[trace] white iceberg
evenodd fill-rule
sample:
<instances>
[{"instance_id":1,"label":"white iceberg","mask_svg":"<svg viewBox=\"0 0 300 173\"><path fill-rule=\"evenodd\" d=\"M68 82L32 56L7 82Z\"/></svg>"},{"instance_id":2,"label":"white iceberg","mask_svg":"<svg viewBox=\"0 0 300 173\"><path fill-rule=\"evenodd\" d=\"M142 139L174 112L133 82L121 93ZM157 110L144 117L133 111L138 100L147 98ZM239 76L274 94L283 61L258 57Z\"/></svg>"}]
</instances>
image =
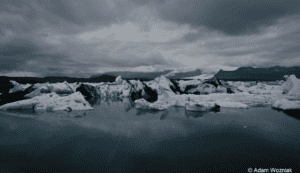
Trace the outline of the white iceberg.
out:
<instances>
[{"instance_id":1,"label":"white iceberg","mask_svg":"<svg viewBox=\"0 0 300 173\"><path fill-rule=\"evenodd\" d=\"M300 96L300 80L296 78L296 76L294 75L292 75L288 77L286 82L282 85L283 90L283 94L284 94L291 96Z\"/></svg>"},{"instance_id":2,"label":"white iceberg","mask_svg":"<svg viewBox=\"0 0 300 173\"><path fill-rule=\"evenodd\" d=\"M215 89L216 94L217 93L227 93L227 88L224 87L220 85Z\"/></svg>"},{"instance_id":3,"label":"white iceberg","mask_svg":"<svg viewBox=\"0 0 300 173\"><path fill-rule=\"evenodd\" d=\"M71 85L65 81L66 82L60 83L55 83L51 84L47 83L43 84L36 84L32 87L37 89L34 90L34 91L24 96L26 98L32 98L41 95L45 93L51 93L53 92L57 94L70 94L75 92L76 91L76 87L73 83L73 85Z\"/></svg>"},{"instance_id":4,"label":"white iceberg","mask_svg":"<svg viewBox=\"0 0 300 173\"><path fill-rule=\"evenodd\" d=\"M136 80L129 80L130 84L132 85L134 90L137 91L141 91L144 87L143 83L139 80L135 81Z\"/></svg>"},{"instance_id":5,"label":"white iceberg","mask_svg":"<svg viewBox=\"0 0 300 173\"><path fill-rule=\"evenodd\" d=\"M55 93L45 94L26 100L19 101L10 103L0 106L0 110L7 110L24 109L43 110L50 111L67 110L65 111L80 110L88 110L93 109L90 104L86 101L84 97L79 91L68 96L62 97L61 97Z\"/></svg>"},{"instance_id":6,"label":"white iceberg","mask_svg":"<svg viewBox=\"0 0 300 173\"><path fill-rule=\"evenodd\" d=\"M198 80L190 80L186 81L181 80L177 81L177 82L181 92L184 92L187 86L190 85L198 85L204 83L202 81Z\"/></svg>"},{"instance_id":7,"label":"white iceberg","mask_svg":"<svg viewBox=\"0 0 300 173\"><path fill-rule=\"evenodd\" d=\"M115 80L115 84L118 85L122 84L123 80L122 80L121 76L118 76Z\"/></svg>"},{"instance_id":8,"label":"white iceberg","mask_svg":"<svg viewBox=\"0 0 300 173\"><path fill-rule=\"evenodd\" d=\"M49 86L45 85L43 86L41 86L33 91L33 92L30 93L25 95L24 97L27 98L31 98L42 95L42 94L47 93L51 93L51 88Z\"/></svg>"},{"instance_id":9,"label":"white iceberg","mask_svg":"<svg viewBox=\"0 0 300 173\"><path fill-rule=\"evenodd\" d=\"M120 81L120 80L116 83L118 83L118 85L114 84L108 85L110 84L99 85L97 88L100 93L101 93L101 97L129 97L131 93L131 85L125 80ZM133 84L135 85L136 83L136 88L139 89L141 88L140 84L137 82Z\"/></svg>"},{"instance_id":10,"label":"white iceberg","mask_svg":"<svg viewBox=\"0 0 300 173\"><path fill-rule=\"evenodd\" d=\"M272 104L272 108L280 109L284 110L295 109L300 109L300 101L290 101L286 99L282 98L284 99L271 99L270 102Z\"/></svg>"},{"instance_id":11,"label":"white iceberg","mask_svg":"<svg viewBox=\"0 0 300 173\"><path fill-rule=\"evenodd\" d=\"M27 88L31 86L31 84L24 84L26 85L22 84L19 84L18 82L11 80L10 83L11 83L15 86L14 87L10 89L9 93L11 93L19 91L23 91Z\"/></svg>"},{"instance_id":12,"label":"white iceberg","mask_svg":"<svg viewBox=\"0 0 300 173\"><path fill-rule=\"evenodd\" d=\"M249 108L249 106L245 104L237 102L226 102L216 101L215 103L221 107L232 108L238 108L245 109Z\"/></svg>"}]
</instances>

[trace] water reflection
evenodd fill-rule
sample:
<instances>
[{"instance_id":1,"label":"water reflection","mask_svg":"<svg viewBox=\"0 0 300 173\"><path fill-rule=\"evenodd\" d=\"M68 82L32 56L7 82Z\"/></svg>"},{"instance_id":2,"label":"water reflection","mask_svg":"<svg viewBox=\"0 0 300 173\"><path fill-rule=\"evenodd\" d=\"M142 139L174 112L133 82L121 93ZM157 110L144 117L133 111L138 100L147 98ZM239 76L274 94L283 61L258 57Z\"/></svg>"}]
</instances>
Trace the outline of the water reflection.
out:
<instances>
[{"instance_id":1,"label":"water reflection","mask_svg":"<svg viewBox=\"0 0 300 173\"><path fill-rule=\"evenodd\" d=\"M99 97L94 97L90 98L89 100L87 100L91 106L98 105L102 104L101 103L101 98Z\"/></svg>"},{"instance_id":2,"label":"water reflection","mask_svg":"<svg viewBox=\"0 0 300 173\"><path fill-rule=\"evenodd\" d=\"M123 107L124 105L125 112L128 112L133 109L131 108L134 108L134 102L130 99L132 98L126 98L128 97L122 99L122 101Z\"/></svg>"},{"instance_id":3,"label":"water reflection","mask_svg":"<svg viewBox=\"0 0 300 173\"><path fill-rule=\"evenodd\" d=\"M300 120L300 109L293 109L291 110L284 110L283 113L285 113L285 114L294 118L298 120Z\"/></svg>"},{"instance_id":4,"label":"water reflection","mask_svg":"<svg viewBox=\"0 0 300 173\"><path fill-rule=\"evenodd\" d=\"M162 120L166 119L166 118L169 114L169 110L163 110L159 111L161 110L146 109L137 109L136 114L136 116L140 116L149 114L156 115L160 115L160 120Z\"/></svg>"},{"instance_id":5,"label":"water reflection","mask_svg":"<svg viewBox=\"0 0 300 173\"><path fill-rule=\"evenodd\" d=\"M185 110L185 115L187 119L192 118L190 117L194 118L198 118L202 117L206 114L210 112L207 111L205 112L191 111Z\"/></svg>"},{"instance_id":6,"label":"water reflection","mask_svg":"<svg viewBox=\"0 0 300 173\"><path fill-rule=\"evenodd\" d=\"M300 120L300 109L295 109L287 110L283 110L276 108L271 108L277 112L283 112L284 114L294 118L298 120Z\"/></svg>"},{"instance_id":7,"label":"water reflection","mask_svg":"<svg viewBox=\"0 0 300 173\"><path fill-rule=\"evenodd\" d=\"M166 118L169 114L169 110L165 110L162 114L160 118L160 120L162 120L166 119Z\"/></svg>"},{"instance_id":8,"label":"water reflection","mask_svg":"<svg viewBox=\"0 0 300 173\"><path fill-rule=\"evenodd\" d=\"M162 112L162 111L151 109L137 109L136 114L136 116L139 116L149 114L156 115Z\"/></svg>"},{"instance_id":9,"label":"water reflection","mask_svg":"<svg viewBox=\"0 0 300 173\"><path fill-rule=\"evenodd\" d=\"M206 111L200 111L202 112L198 111L191 111L185 110L185 115L188 120L190 117L194 118L198 118L202 117L206 114L207 114L211 112L215 112L214 113L220 112L220 109L212 109L214 110Z\"/></svg>"},{"instance_id":10,"label":"water reflection","mask_svg":"<svg viewBox=\"0 0 300 173\"><path fill-rule=\"evenodd\" d=\"M121 102L121 104L123 99L118 97L112 97L108 99L112 100L111 101L116 103L117 102Z\"/></svg>"}]
</instances>

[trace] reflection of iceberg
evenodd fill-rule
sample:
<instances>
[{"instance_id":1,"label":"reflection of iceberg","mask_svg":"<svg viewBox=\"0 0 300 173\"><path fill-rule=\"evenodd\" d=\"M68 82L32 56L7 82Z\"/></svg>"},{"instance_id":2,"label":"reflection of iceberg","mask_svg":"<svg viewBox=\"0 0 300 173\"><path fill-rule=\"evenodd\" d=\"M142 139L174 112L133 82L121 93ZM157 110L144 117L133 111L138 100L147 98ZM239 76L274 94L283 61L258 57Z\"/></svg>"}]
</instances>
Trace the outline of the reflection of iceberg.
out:
<instances>
[{"instance_id":1,"label":"reflection of iceberg","mask_svg":"<svg viewBox=\"0 0 300 173\"><path fill-rule=\"evenodd\" d=\"M42 111L36 112L32 110L9 110L9 111L2 112L7 115L19 117L24 117L31 118L44 121L51 122L59 122L62 120L68 120L77 123L81 123L81 122L87 115L87 111L83 110L76 111L70 112L63 111L47 112L40 112Z\"/></svg>"},{"instance_id":2,"label":"reflection of iceberg","mask_svg":"<svg viewBox=\"0 0 300 173\"><path fill-rule=\"evenodd\" d=\"M101 98L99 97L93 97L87 100L91 106L98 105L100 105L101 101Z\"/></svg>"},{"instance_id":3,"label":"reflection of iceberg","mask_svg":"<svg viewBox=\"0 0 300 173\"><path fill-rule=\"evenodd\" d=\"M113 102L122 102L122 98L116 97L112 97L109 99Z\"/></svg>"},{"instance_id":4,"label":"reflection of iceberg","mask_svg":"<svg viewBox=\"0 0 300 173\"><path fill-rule=\"evenodd\" d=\"M127 112L131 110L133 107L134 109L134 102L130 99L132 98L127 97L123 97L125 98L122 98L122 105L124 106L125 112Z\"/></svg>"},{"instance_id":5,"label":"reflection of iceberg","mask_svg":"<svg viewBox=\"0 0 300 173\"><path fill-rule=\"evenodd\" d=\"M161 120L167 119L166 118L169 114L169 110L165 110L165 112L164 110L161 116L160 119Z\"/></svg>"},{"instance_id":6,"label":"reflection of iceberg","mask_svg":"<svg viewBox=\"0 0 300 173\"><path fill-rule=\"evenodd\" d=\"M295 77L297 76L293 75L290 75L292 76L287 77L287 81L282 85L283 89L283 94L286 94L292 96L300 96L300 80Z\"/></svg>"},{"instance_id":7,"label":"reflection of iceberg","mask_svg":"<svg viewBox=\"0 0 300 173\"><path fill-rule=\"evenodd\" d=\"M299 120L300 120L300 109L291 109L289 110L285 110L282 112L290 116Z\"/></svg>"},{"instance_id":8,"label":"reflection of iceberg","mask_svg":"<svg viewBox=\"0 0 300 173\"><path fill-rule=\"evenodd\" d=\"M203 117L204 115L211 112L216 112L214 113L219 112L220 112L220 109L216 109L214 110L210 110L204 111L198 112L200 111L193 111L185 110L186 119L187 118L191 117L196 118Z\"/></svg>"},{"instance_id":9,"label":"reflection of iceberg","mask_svg":"<svg viewBox=\"0 0 300 173\"><path fill-rule=\"evenodd\" d=\"M196 118L203 117L204 115L205 114L206 114L210 111L207 111L203 112L205 111L201 112L191 111L185 110L186 119L187 118L191 117Z\"/></svg>"},{"instance_id":10,"label":"reflection of iceberg","mask_svg":"<svg viewBox=\"0 0 300 173\"><path fill-rule=\"evenodd\" d=\"M163 111L152 109L137 109L136 115L139 116L149 114L156 115L161 114L160 116L160 120L161 120L165 119L168 115L169 114L169 110L163 110Z\"/></svg>"},{"instance_id":11,"label":"reflection of iceberg","mask_svg":"<svg viewBox=\"0 0 300 173\"><path fill-rule=\"evenodd\" d=\"M137 109L136 115L139 116L149 114L157 115L157 114L161 113L161 111L152 109Z\"/></svg>"}]
</instances>

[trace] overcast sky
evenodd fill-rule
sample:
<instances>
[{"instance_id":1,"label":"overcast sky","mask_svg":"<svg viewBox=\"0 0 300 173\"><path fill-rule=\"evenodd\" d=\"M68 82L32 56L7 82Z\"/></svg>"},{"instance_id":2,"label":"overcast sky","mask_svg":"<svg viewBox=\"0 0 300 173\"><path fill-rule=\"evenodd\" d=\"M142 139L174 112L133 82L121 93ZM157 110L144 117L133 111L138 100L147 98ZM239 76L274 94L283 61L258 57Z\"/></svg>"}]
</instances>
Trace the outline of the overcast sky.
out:
<instances>
[{"instance_id":1,"label":"overcast sky","mask_svg":"<svg viewBox=\"0 0 300 173\"><path fill-rule=\"evenodd\" d=\"M93 74L101 73L107 71L133 71L153 71L169 69L186 70L192 70L199 68L208 73L217 71L221 68L227 70L232 70L242 66L267 67L275 65L286 66L299 66L300 54L300 0L294 0L40 0L5 0L0 2L0 75L13 76L56 76L89 77Z\"/></svg>"}]
</instances>

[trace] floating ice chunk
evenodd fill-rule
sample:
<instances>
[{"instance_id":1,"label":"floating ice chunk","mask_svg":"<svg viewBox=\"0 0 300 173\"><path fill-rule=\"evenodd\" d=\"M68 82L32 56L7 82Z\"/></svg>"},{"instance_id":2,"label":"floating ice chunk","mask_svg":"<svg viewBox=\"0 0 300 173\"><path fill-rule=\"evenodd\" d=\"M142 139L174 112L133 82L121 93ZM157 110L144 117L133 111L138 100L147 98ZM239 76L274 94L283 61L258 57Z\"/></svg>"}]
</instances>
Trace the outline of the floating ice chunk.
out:
<instances>
[{"instance_id":1,"label":"floating ice chunk","mask_svg":"<svg viewBox=\"0 0 300 173\"><path fill-rule=\"evenodd\" d=\"M27 98L31 98L42 95L44 93L51 93L51 88L50 90L48 86L42 86L32 92L28 94L27 94L23 97Z\"/></svg>"},{"instance_id":2,"label":"floating ice chunk","mask_svg":"<svg viewBox=\"0 0 300 173\"><path fill-rule=\"evenodd\" d=\"M204 94L208 94L215 93L216 91L216 87L214 85L206 83L202 83L204 84L197 84L199 85L195 88L190 89L187 91L189 94L200 93L201 95Z\"/></svg>"},{"instance_id":3,"label":"floating ice chunk","mask_svg":"<svg viewBox=\"0 0 300 173\"><path fill-rule=\"evenodd\" d=\"M183 81L180 80L177 82L182 93L183 92L184 92L187 86L192 85L197 85L202 84L202 81L198 80L195 80Z\"/></svg>"},{"instance_id":4,"label":"floating ice chunk","mask_svg":"<svg viewBox=\"0 0 300 173\"><path fill-rule=\"evenodd\" d=\"M70 94L74 92L74 90L72 90L72 89L68 84L67 82L62 82L64 83L60 83L48 84L49 87L53 89L52 90L51 92L54 92L58 94Z\"/></svg>"},{"instance_id":5,"label":"floating ice chunk","mask_svg":"<svg viewBox=\"0 0 300 173\"><path fill-rule=\"evenodd\" d=\"M216 90L216 93L227 93L227 88L224 87L220 85L216 88L215 92Z\"/></svg>"},{"instance_id":6,"label":"floating ice chunk","mask_svg":"<svg viewBox=\"0 0 300 173\"><path fill-rule=\"evenodd\" d=\"M142 82L139 80L137 81L133 80L129 80L129 81L133 87L134 90L137 91L141 91L142 90L144 86Z\"/></svg>"},{"instance_id":7,"label":"floating ice chunk","mask_svg":"<svg viewBox=\"0 0 300 173\"><path fill-rule=\"evenodd\" d=\"M79 92L77 92L68 96L62 97L61 97L55 93L45 94L35 97L31 99L14 102L10 103L0 106L0 110L21 109L48 110L46 111L54 110L52 111L61 110L71 111L74 110L86 110L93 109L88 102L84 99L83 95Z\"/></svg>"},{"instance_id":8,"label":"floating ice chunk","mask_svg":"<svg viewBox=\"0 0 300 173\"><path fill-rule=\"evenodd\" d=\"M97 88L97 87L90 85L86 84L82 84L75 90L81 92L84 97L86 97L88 100L94 97L100 97L101 94Z\"/></svg>"},{"instance_id":9,"label":"floating ice chunk","mask_svg":"<svg viewBox=\"0 0 300 173\"><path fill-rule=\"evenodd\" d=\"M122 76L118 76L115 80L116 85L121 85L123 81L121 77Z\"/></svg>"},{"instance_id":10,"label":"floating ice chunk","mask_svg":"<svg viewBox=\"0 0 300 173\"><path fill-rule=\"evenodd\" d=\"M222 107L233 108L248 108L249 106L245 104L237 102L224 102L216 101L216 104Z\"/></svg>"},{"instance_id":11,"label":"floating ice chunk","mask_svg":"<svg viewBox=\"0 0 300 173\"><path fill-rule=\"evenodd\" d=\"M124 80L121 82L119 81L118 85L110 85L106 84L99 86L98 87L100 91L101 95L101 97L129 97L131 94L131 85L125 80ZM133 84L132 85L136 86L139 90L140 88L139 83L136 81L132 81Z\"/></svg>"},{"instance_id":12,"label":"floating ice chunk","mask_svg":"<svg viewBox=\"0 0 300 173\"><path fill-rule=\"evenodd\" d=\"M172 103L170 102L157 101L153 103L151 103L142 98L143 99L139 99L134 101L135 103L135 107L138 109L148 109L163 110L168 109L171 105L172 107Z\"/></svg>"},{"instance_id":13,"label":"floating ice chunk","mask_svg":"<svg viewBox=\"0 0 300 173\"><path fill-rule=\"evenodd\" d=\"M280 109L284 110L295 109L300 109L300 101L290 101L286 99L274 99L270 100L270 103L272 104L272 108Z\"/></svg>"},{"instance_id":14,"label":"floating ice chunk","mask_svg":"<svg viewBox=\"0 0 300 173\"><path fill-rule=\"evenodd\" d=\"M295 75L290 75L292 76L289 76L286 82L282 85L283 89L283 94L286 94L292 96L300 96L300 80L298 79L297 79Z\"/></svg>"},{"instance_id":15,"label":"floating ice chunk","mask_svg":"<svg viewBox=\"0 0 300 173\"><path fill-rule=\"evenodd\" d=\"M32 98L43 94L44 93L49 93L54 92L58 94L70 94L75 92L75 90L76 90L74 85L71 85L65 81L66 82L60 83L55 83L51 84L47 83L43 84L36 84L35 83L34 88L38 88L37 89L30 93L24 96L24 97L28 98Z\"/></svg>"},{"instance_id":16,"label":"floating ice chunk","mask_svg":"<svg viewBox=\"0 0 300 173\"><path fill-rule=\"evenodd\" d=\"M129 91L131 91L129 87L128 89L123 89L121 97L130 97L131 96L131 92Z\"/></svg>"},{"instance_id":17,"label":"floating ice chunk","mask_svg":"<svg viewBox=\"0 0 300 173\"><path fill-rule=\"evenodd\" d=\"M10 83L11 83L15 86L14 87L10 89L9 93L11 93L19 91L23 91L27 88L31 86L31 84L24 84L26 85L22 84L19 84L18 82L11 80Z\"/></svg>"}]
</instances>

